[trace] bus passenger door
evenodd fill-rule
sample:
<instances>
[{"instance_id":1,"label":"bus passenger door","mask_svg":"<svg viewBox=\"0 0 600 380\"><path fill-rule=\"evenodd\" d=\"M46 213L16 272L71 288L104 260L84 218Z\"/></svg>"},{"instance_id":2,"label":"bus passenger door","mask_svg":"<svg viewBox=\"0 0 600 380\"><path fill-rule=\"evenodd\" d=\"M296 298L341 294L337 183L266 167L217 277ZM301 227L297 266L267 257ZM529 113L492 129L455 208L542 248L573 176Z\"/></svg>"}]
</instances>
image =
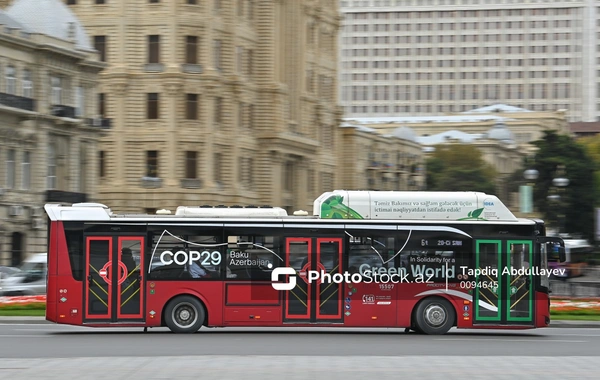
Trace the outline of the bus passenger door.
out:
<instances>
[{"instance_id":1,"label":"bus passenger door","mask_svg":"<svg viewBox=\"0 0 600 380\"><path fill-rule=\"evenodd\" d=\"M294 288L285 292L284 315L284 322L338 322L342 320L343 284L332 281L323 282L309 278L309 271L314 271L331 276L342 273L342 238L286 238L286 266L293 268L296 272L296 284Z\"/></svg>"},{"instance_id":2,"label":"bus passenger door","mask_svg":"<svg viewBox=\"0 0 600 380\"><path fill-rule=\"evenodd\" d=\"M533 240L476 240L475 269L481 271L465 281L475 285L472 289L473 303L473 324L509 324L534 325L533 304L533 291L534 283L532 275L528 272L533 266Z\"/></svg>"},{"instance_id":3,"label":"bus passenger door","mask_svg":"<svg viewBox=\"0 0 600 380\"><path fill-rule=\"evenodd\" d=\"M144 279L143 275L144 261L144 237L114 236L86 236L86 263L84 287L85 307L84 321L92 322L143 321L144 317L143 309L144 301Z\"/></svg>"}]
</instances>

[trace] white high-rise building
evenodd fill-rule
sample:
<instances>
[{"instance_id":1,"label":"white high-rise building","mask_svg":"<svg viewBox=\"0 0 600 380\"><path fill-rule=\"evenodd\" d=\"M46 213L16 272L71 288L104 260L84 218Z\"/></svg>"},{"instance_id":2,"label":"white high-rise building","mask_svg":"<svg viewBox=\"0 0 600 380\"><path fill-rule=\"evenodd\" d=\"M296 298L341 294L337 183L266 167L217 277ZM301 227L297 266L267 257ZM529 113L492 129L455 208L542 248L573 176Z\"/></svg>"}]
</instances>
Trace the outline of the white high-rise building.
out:
<instances>
[{"instance_id":1,"label":"white high-rise building","mask_svg":"<svg viewBox=\"0 0 600 380\"><path fill-rule=\"evenodd\" d=\"M600 20L598 20L600 1L593 0L342 0L340 4L344 17L340 43L340 101L346 117L400 116L436 115L463 111L497 103L502 103L537 111L567 110L568 121L597 121L600 117L599 80L597 74L600 70Z\"/></svg>"}]
</instances>

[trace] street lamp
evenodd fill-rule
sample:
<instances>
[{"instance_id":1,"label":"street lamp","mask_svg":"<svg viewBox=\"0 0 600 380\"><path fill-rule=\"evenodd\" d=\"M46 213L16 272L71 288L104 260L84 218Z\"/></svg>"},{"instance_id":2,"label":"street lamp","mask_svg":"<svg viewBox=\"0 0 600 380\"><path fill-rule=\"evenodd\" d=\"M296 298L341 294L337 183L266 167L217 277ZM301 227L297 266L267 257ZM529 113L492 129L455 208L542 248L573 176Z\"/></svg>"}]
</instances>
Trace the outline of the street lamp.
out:
<instances>
[{"instance_id":1,"label":"street lamp","mask_svg":"<svg viewBox=\"0 0 600 380\"><path fill-rule=\"evenodd\" d=\"M564 225L566 217L566 206L564 194L564 189L570 184L570 180L564 176L565 169L564 165L560 165L557 169L557 176L552 180L552 184L556 187L558 194L548 196L548 200L557 201L559 205L559 209L560 215L558 216L559 220L558 231L558 235L560 236L561 231L564 231Z\"/></svg>"},{"instance_id":2,"label":"street lamp","mask_svg":"<svg viewBox=\"0 0 600 380\"><path fill-rule=\"evenodd\" d=\"M529 170L525 170L523 174L525 179L529 180L530 181L534 181L538 178L539 172L535 169L527 169Z\"/></svg>"},{"instance_id":3,"label":"street lamp","mask_svg":"<svg viewBox=\"0 0 600 380\"><path fill-rule=\"evenodd\" d=\"M520 186L520 196L521 194L520 203L520 208L522 213L531 213L533 210L533 183L538 178L539 172L535 169L529 169L524 171L523 176L529 182L525 185Z\"/></svg>"}]
</instances>

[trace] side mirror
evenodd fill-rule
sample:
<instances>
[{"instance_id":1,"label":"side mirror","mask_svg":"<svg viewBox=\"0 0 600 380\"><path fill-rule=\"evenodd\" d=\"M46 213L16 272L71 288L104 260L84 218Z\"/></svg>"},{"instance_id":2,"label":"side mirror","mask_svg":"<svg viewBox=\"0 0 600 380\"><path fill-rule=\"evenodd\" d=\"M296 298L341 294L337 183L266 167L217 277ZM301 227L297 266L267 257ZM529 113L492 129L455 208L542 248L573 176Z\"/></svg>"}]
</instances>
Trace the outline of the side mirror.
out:
<instances>
[{"instance_id":1,"label":"side mirror","mask_svg":"<svg viewBox=\"0 0 600 380\"><path fill-rule=\"evenodd\" d=\"M559 262L561 262L561 263L566 261L566 255L565 248L561 246L559 246L558 249L559 258Z\"/></svg>"}]
</instances>

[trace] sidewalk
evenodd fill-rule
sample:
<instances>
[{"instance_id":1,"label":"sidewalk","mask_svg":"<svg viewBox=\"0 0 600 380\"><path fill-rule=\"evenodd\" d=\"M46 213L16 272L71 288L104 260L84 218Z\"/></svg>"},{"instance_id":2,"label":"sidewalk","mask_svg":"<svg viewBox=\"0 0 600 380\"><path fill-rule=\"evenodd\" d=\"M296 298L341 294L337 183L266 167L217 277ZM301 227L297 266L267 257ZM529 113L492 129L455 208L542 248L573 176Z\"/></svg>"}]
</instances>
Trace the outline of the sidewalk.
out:
<instances>
[{"instance_id":1,"label":"sidewalk","mask_svg":"<svg viewBox=\"0 0 600 380\"><path fill-rule=\"evenodd\" d=\"M550 326L552 328L600 328L600 321L589 321L567 320L552 320ZM46 321L44 317L34 317L12 316L0 316L0 324L55 324L52 322ZM344 330L341 328L340 332ZM318 332L318 329L314 330Z\"/></svg>"}]
</instances>

